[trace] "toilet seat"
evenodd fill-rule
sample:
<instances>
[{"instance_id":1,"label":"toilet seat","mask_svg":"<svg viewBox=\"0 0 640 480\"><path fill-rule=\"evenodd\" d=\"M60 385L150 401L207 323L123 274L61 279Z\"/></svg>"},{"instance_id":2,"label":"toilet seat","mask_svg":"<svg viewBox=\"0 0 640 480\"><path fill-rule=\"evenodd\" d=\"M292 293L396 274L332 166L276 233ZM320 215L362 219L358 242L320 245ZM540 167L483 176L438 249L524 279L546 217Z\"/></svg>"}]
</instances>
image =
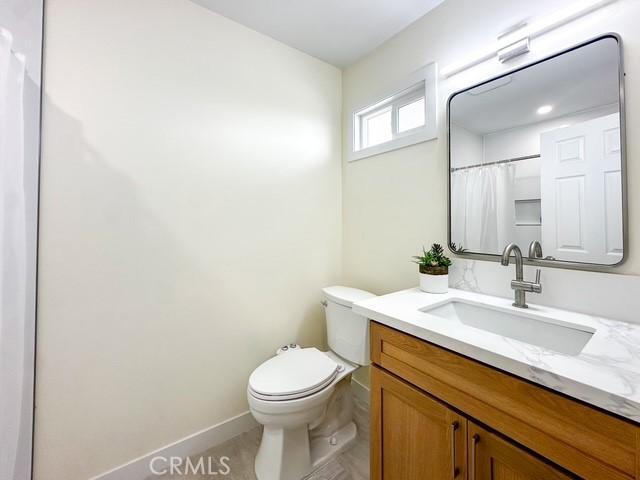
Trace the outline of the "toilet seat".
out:
<instances>
[{"instance_id":1,"label":"toilet seat","mask_svg":"<svg viewBox=\"0 0 640 480\"><path fill-rule=\"evenodd\" d=\"M340 365L326 354L314 348L304 348L299 350L293 350L271 358L254 370L249 379L249 393L258 399L270 401L281 401L297 399L311 395L325 388L333 382L340 370Z\"/></svg>"}]
</instances>

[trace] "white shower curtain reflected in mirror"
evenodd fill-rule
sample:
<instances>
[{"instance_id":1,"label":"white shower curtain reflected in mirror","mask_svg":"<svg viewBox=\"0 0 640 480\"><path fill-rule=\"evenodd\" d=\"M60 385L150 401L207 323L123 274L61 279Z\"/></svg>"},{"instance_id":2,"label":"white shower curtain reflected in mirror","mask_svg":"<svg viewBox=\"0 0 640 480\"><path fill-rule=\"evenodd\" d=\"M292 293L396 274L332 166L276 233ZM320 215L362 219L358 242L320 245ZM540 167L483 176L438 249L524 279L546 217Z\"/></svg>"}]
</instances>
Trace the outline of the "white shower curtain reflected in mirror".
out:
<instances>
[{"instance_id":1,"label":"white shower curtain reflected in mirror","mask_svg":"<svg viewBox=\"0 0 640 480\"><path fill-rule=\"evenodd\" d=\"M459 169L451 173L451 239L458 247L463 246L468 252L477 252L501 254L504 247L515 238L514 180L516 167L512 164L507 163Z\"/></svg>"},{"instance_id":2,"label":"white shower curtain reflected in mirror","mask_svg":"<svg viewBox=\"0 0 640 480\"><path fill-rule=\"evenodd\" d=\"M14 479L21 433L21 422L25 414L24 409L25 376L25 323L27 303L26 290L27 273L26 242L27 229L25 193L24 158L24 107L25 57L12 52L12 35L7 31L0 28L0 446L0 479Z\"/></svg>"}]
</instances>

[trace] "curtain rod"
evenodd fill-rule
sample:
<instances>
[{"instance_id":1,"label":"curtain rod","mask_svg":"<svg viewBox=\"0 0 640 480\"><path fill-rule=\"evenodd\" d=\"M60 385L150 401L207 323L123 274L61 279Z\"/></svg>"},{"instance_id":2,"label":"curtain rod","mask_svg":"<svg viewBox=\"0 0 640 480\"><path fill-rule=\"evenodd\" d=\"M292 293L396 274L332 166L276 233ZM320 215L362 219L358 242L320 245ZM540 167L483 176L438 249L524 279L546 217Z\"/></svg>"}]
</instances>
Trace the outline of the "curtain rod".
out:
<instances>
[{"instance_id":1,"label":"curtain rod","mask_svg":"<svg viewBox=\"0 0 640 480\"><path fill-rule=\"evenodd\" d=\"M494 165L514 162L531 159L540 158L540 154L536 154L534 155L525 156L508 159L485 163L466 166L454 168L451 168L450 171L453 172L461 170Z\"/></svg>"}]
</instances>

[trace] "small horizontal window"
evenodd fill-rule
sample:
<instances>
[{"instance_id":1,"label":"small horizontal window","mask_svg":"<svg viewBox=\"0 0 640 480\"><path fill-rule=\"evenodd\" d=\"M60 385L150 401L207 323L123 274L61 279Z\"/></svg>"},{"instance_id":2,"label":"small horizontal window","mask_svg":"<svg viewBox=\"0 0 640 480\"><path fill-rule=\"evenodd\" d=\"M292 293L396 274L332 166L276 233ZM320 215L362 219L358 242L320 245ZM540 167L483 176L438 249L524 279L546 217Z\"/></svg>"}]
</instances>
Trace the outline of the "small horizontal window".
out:
<instances>
[{"instance_id":1,"label":"small horizontal window","mask_svg":"<svg viewBox=\"0 0 640 480\"><path fill-rule=\"evenodd\" d=\"M351 126L353 143L350 160L355 160L434 138L436 129L435 122L436 109L435 102L435 64L430 64L411 76L412 83L407 82L404 89L380 101L359 109L353 113Z\"/></svg>"},{"instance_id":2,"label":"small horizontal window","mask_svg":"<svg viewBox=\"0 0 640 480\"><path fill-rule=\"evenodd\" d=\"M408 90L395 95L355 113L356 130L359 134L355 142L357 151L388 142L411 130L425 126L426 108L424 80Z\"/></svg>"}]
</instances>

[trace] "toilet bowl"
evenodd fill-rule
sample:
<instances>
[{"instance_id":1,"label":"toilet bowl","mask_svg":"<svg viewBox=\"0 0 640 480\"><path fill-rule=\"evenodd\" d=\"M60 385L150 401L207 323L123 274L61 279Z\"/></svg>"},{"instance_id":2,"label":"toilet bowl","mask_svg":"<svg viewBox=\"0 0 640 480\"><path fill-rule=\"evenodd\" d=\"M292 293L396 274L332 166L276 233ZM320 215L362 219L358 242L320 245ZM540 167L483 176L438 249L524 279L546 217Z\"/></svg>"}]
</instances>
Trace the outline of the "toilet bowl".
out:
<instances>
[{"instance_id":1,"label":"toilet bowl","mask_svg":"<svg viewBox=\"0 0 640 480\"><path fill-rule=\"evenodd\" d=\"M324 289L328 341L331 351L323 352L315 348L306 348L290 350L271 358L256 368L249 378L247 393L250 410L256 420L263 425L263 435L255 462L255 472L258 480L299 480L313 470L350 445L357 433L352 417L352 396L350 388L351 373L358 367L369 363L368 344L368 319L352 313L351 306L354 301L372 297L371 293L346 287L328 287Z\"/></svg>"}]
</instances>

